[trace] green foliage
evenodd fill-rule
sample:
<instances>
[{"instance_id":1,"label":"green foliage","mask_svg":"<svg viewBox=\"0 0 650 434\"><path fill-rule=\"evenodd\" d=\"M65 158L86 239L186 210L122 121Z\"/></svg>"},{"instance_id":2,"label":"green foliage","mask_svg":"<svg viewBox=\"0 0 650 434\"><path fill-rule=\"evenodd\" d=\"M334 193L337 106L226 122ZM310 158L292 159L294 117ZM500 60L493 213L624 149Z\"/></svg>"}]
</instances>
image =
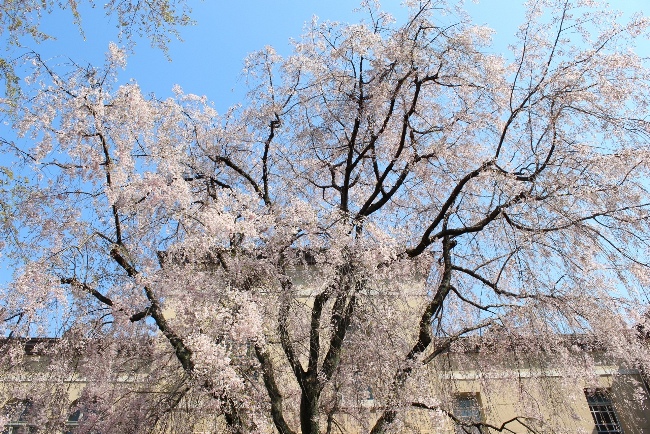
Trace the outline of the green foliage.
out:
<instances>
[{"instance_id":1,"label":"green foliage","mask_svg":"<svg viewBox=\"0 0 650 434\"><path fill-rule=\"evenodd\" d=\"M20 89L15 63L12 58L16 48L21 46L26 38L38 43L57 36L46 34L40 30L42 17L56 10L67 10L71 12L74 23L83 37L81 6L84 2L94 8L98 4L93 0L35 0L3 0L0 4L0 37L4 46L0 54L0 80L4 81L5 95L11 107L17 99ZM135 36L145 37L149 39L152 45L166 52L167 47L172 38L179 38L177 27L194 24L189 15L191 11L184 0L154 0L150 1L126 0L110 0L103 4L106 16L116 16L119 23L118 36L121 42L132 45Z\"/></svg>"},{"instance_id":2,"label":"green foliage","mask_svg":"<svg viewBox=\"0 0 650 434\"><path fill-rule=\"evenodd\" d=\"M0 76L5 83L5 93L6 97L9 102L15 101L19 93L19 79L14 70L12 63L3 58L0 57Z\"/></svg>"},{"instance_id":3,"label":"green foliage","mask_svg":"<svg viewBox=\"0 0 650 434\"><path fill-rule=\"evenodd\" d=\"M23 264L28 258L23 251L23 244L19 238L20 228L18 221L18 217L20 213L20 202L29 194L30 184L28 178L17 173L8 167L0 166L0 259L5 260L16 261Z\"/></svg>"}]
</instances>

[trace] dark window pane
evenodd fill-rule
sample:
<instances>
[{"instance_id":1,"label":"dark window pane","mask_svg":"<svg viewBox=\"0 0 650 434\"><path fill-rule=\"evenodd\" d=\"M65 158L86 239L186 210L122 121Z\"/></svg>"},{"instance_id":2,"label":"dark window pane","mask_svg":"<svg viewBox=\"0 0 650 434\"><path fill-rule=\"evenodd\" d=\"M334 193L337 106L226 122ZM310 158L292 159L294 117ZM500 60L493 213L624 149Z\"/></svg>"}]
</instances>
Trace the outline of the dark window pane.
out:
<instances>
[{"instance_id":1,"label":"dark window pane","mask_svg":"<svg viewBox=\"0 0 650 434\"><path fill-rule=\"evenodd\" d=\"M613 406L606 389L586 389L585 394L595 425L598 434L623 434L623 431L620 426Z\"/></svg>"}]
</instances>

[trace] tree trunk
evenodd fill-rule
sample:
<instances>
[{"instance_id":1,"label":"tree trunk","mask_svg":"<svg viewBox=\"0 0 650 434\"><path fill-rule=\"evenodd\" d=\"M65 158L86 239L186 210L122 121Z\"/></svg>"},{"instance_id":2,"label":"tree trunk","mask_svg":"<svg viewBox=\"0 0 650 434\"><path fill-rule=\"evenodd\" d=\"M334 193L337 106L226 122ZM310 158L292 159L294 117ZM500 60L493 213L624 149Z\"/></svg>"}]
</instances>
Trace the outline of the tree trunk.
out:
<instances>
[{"instance_id":1,"label":"tree trunk","mask_svg":"<svg viewBox=\"0 0 650 434\"><path fill-rule=\"evenodd\" d=\"M317 384L309 384L304 387L301 395L300 412L300 421L302 434L319 434L319 409L318 407L320 392Z\"/></svg>"}]
</instances>

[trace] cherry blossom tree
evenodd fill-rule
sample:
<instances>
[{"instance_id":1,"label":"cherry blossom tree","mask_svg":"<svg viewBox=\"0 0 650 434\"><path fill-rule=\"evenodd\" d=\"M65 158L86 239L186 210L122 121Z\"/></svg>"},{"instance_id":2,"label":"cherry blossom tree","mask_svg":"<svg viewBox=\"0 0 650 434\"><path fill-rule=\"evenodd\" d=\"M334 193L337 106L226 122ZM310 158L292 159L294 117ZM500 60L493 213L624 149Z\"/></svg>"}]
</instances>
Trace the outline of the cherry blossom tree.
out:
<instances>
[{"instance_id":1,"label":"cherry blossom tree","mask_svg":"<svg viewBox=\"0 0 650 434\"><path fill-rule=\"evenodd\" d=\"M407 1L411 18L401 25L370 3L365 21L352 25L314 20L286 58L268 47L245 60L249 99L219 115L206 97L185 94L179 86L169 100L143 95L135 82L117 87L114 78L126 61L123 51L111 44L105 66L58 72L36 57L31 87L18 106L13 123L22 141L4 145L30 180L17 194L15 220L19 241L4 248L17 265L13 282L4 289L0 312L5 339L0 362L6 376L29 370L44 381L7 383L6 398L30 399L34 424L60 430L69 414L70 381L79 381L74 409L84 409L78 432L188 432L194 429L236 432L331 433L340 425L372 433L418 431L409 425L414 410L431 426L464 422L454 414L445 373L464 365L483 373L498 368L500 381L517 382L520 357L552 363L568 382L594 375L594 349L625 366L648 369L648 345L638 336L648 305L649 130L650 70L634 49L636 39L647 37L649 20L638 15L625 24L595 1L541 0L528 2L526 17L508 54L491 52L491 29L473 24L465 12L442 1ZM522 403L516 419L474 423L502 431L525 428L534 432L554 428L520 390ZM23 350L27 337L56 337L38 342L29 354ZM33 367L35 353L45 368Z\"/></svg>"}]
</instances>

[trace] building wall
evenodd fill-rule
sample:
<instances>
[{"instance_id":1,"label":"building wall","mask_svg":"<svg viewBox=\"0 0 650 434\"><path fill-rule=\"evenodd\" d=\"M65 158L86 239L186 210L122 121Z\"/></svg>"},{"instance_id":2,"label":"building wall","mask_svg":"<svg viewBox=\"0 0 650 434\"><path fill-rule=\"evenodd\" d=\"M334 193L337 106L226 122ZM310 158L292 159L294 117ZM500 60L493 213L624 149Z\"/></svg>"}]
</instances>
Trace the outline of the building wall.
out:
<instances>
[{"instance_id":1,"label":"building wall","mask_svg":"<svg viewBox=\"0 0 650 434\"><path fill-rule=\"evenodd\" d=\"M558 377L552 371L543 376L536 372L521 371L521 377L513 382L509 375L505 378L479 376L476 371L456 371L442 375L439 371L430 373L431 396L438 394L440 408L452 409L455 397L470 396L475 398L479 407L482 422L501 428L505 427L510 430L501 432L530 433L529 427L539 433L568 434L598 434L585 394L585 389L597 389L608 391L623 434L650 434L650 403L648 391L638 371L620 370L614 366L603 366L598 369L597 375L589 379ZM442 412L427 409L403 408L401 417L392 431L396 433L455 434L463 431L457 431L454 423ZM366 433L384 409L381 403L375 400L366 400L362 405L367 408L367 420L364 424L356 417L342 415L337 417L337 423L350 433ZM498 430L486 428L481 433L498 433ZM529 416L520 419L523 424L514 420L522 415Z\"/></svg>"}]
</instances>

